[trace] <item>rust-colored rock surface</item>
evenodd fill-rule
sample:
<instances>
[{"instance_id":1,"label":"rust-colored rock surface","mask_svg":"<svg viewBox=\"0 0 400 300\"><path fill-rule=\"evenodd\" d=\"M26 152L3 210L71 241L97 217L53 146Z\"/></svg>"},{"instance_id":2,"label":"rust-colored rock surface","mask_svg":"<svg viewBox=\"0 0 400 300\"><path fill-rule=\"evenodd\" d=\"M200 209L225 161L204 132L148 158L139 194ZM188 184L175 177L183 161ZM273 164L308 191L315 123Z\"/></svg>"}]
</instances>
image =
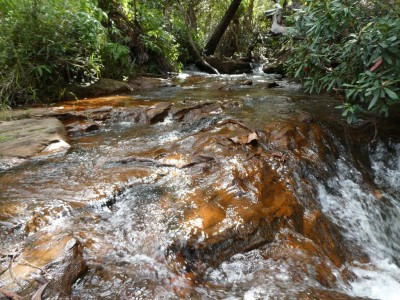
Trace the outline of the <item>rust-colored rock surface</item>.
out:
<instances>
[{"instance_id":1,"label":"rust-colored rock surface","mask_svg":"<svg viewBox=\"0 0 400 300\"><path fill-rule=\"evenodd\" d=\"M83 259L82 245L74 238L68 235L62 236L44 236L25 248L21 254L12 256L9 269L0 276L0 284L4 289L26 297L31 297L40 287L44 283L49 283L44 293L48 297L69 297L72 285L87 269L86 265Z\"/></svg>"},{"instance_id":2,"label":"rust-colored rock surface","mask_svg":"<svg viewBox=\"0 0 400 300\"><path fill-rule=\"evenodd\" d=\"M329 147L322 129L316 124L304 124L296 125L288 123L280 127L276 124L268 128L265 133L255 131L235 119L222 122L203 132L196 134L188 144L180 142L169 149L164 149L166 153L161 162L173 161L178 168L186 167L191 179L190 192L172 201L173 193L164 198L164 206L167 210L172 208L184 211L176 241L171 247L170 251L179 253L184 257L189 271L199 265L198 259L215 266L227 257L272 243L281 230L290 230L299 234L286 241L292 247L300 249L312 257L320 257L329 263L315 266L316 280L326 287L334 286L336 280L331 273L330 265L338 267L345 263L346 250L337 228L328 222L320 211L310 211L311 208L318 207L317 203L307 201L315 197L306 180L295 181L292 179L299 176L298 172L307 165L314 167L314 156L321 160L328 153L325 149ZM297 193L300 186L305 193ZM307 244L301 239L309 239Z\"/></svg>"}]
</instances>

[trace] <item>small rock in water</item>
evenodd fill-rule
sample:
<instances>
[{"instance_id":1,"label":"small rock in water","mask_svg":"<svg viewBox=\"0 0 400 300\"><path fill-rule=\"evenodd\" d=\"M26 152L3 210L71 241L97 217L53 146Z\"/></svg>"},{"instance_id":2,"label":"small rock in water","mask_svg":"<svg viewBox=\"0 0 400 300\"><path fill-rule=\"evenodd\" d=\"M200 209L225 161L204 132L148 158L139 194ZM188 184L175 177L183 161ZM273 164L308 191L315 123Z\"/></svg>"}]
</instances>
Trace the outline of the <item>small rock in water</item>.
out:
<instances>
[{"instance_id":1,"label":"small rock in water","mask_svg":"<svg viewBox=\"0 0 400 300\"><path fill-rule=\"evenodd\" d=\"M167 102L160 102L149 108L146 113L148 120L150 124L154 124L159 122L163 122L164 120L168 115L168 113L172 106L172 104Z\"/></svg>"},{"instance_id":2,"label":"small rock in water","mask_svg":"<svg viewBox=\"0 0 400 300\"><path fill-rule=\"evenodd\" d=\"M273 81L272 82L268 82L265 84L265 88L273 88L279 86L279 84L277 82Z\"/></svg>"},{"instance_id":3,"label":"small rock in water","mask_svg":"<svg viewBox=\"0 0 400 300\"><path fill-rule=\"evenodd\" d=\"M100 127L97 123L93 122L74 122L76 123L69 124L67 127L68 133L74 135L82 133L86 133L96 131L100 129Z\"/></svg>"},{"instance_id":4,"label":"small rock in water","mask_svg":"<svg viewBox=\"0 0 400 300\"><path fill-rule=\"evenodd\" d=\"M71 147L68 143L63 140L59 140L57 141L56 141L47 146L41 153L40 151L40 155L45 155L57 153L61 152L66 151Z\"/></svg>"},{"instance_id":5,"label":"small rock in water","mask_svg":"<svg viewBox=\"0 0 400 300\"><path fill-rule=\"evenodd\" d=\"M241 85L247 85L248 86L253 85L253 81L251 80L246 80L242 82Z\"/></svg>"}]
</instances>

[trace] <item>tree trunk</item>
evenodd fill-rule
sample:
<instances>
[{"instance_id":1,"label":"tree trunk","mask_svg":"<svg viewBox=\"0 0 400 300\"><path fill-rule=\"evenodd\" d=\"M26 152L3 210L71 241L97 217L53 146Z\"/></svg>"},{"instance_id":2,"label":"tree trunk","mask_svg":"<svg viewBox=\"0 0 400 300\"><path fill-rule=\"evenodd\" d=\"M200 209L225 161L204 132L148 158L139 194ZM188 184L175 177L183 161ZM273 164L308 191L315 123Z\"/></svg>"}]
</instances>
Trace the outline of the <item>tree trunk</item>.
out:
<instances>
[{"instance_id":1,"label":"tree trunk","mask_svg":"<svg viewBox=\"0 0 400 300\"><path fill-rule=\"evenodd\" d=\"M133 3L133 16L134 14L133 18L136 23L137 19L137 0L134 0Z\"/></svg>"},{"instance_id":2,"label":"tree trunk","mask_svg":"<svg viewBox=\"0 0 400 300\"><path fill-rule=\"evenodd\" d=\"M192 36L192 30L194 30L198 28L193 28L193 20L196 20L193 17L192 13L194 13L194 10L191 12L189 6L189 9L185 10L184 6L180 4L180 9L184 17L189 43L191 49L188 49L193 53L195 58L198 59L202 67L208 72L212 73L219 74L218 70L208 63L201 55Z\"/></svg>"},{"instance_id":3,"label":"tree trunk","mask_svg":"<svg viewBox=\"0 0 400 300\"><path fill-rule=\"evenodd\" d=\"M207 43L205 47L205 55L213 55L222 37L229 25L229 24L234 17L236 13L236 12L240 5L242 0L232 0L232 1L228 9L220 22L214 31L212 35Z\"/></svg>"}]
</instances>

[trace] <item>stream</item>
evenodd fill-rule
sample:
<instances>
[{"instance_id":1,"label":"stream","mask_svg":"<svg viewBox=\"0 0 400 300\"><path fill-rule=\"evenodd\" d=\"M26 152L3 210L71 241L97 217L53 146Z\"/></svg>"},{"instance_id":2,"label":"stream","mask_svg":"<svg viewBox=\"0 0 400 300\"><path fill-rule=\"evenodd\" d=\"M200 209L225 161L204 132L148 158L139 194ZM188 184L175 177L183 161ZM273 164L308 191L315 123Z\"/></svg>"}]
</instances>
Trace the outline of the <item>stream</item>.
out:
<instances>
[{"instance_id":1,"label":"stream","mask_svg":"<svg viewBox=\"0 0 400 300\"><path fill-rule=\"evenodd\" d=\"M63 108L81 110L112 106L112 112L100 121L100 130L69 135L71 147L66 154L51 156L0 172L0 249L3 253L23 250L30 245L54 244L66 237L72 237L79 245L85 267L76 280L63 279L61 285L68 285L66 293L51 293L51 284L44 292L45 299L225 299L400 299L400 136L397 127L376 134L371 124L350 128L335 107L341 102L330 95L305 95L299 86L271 75L261 74L237 75L212 75L190 72L180 74L168 85L120 95L60 104ZM0 260L0 286L9 266L18 258L11 255ZM166 103L156 117L143 121L159 103ZM24 260L37 261L35 247ZM54 270L48 265L45 277Z\"/></svg>"}]
</instances>

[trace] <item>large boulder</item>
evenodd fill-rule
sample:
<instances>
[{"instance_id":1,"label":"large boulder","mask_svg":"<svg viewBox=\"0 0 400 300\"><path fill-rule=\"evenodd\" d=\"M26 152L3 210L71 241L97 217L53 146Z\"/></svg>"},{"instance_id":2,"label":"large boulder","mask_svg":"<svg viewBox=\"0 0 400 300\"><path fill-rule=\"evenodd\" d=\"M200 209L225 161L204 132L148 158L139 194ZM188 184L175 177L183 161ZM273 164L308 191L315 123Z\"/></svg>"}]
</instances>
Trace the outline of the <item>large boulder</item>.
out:
<instances>
[{"instance_id":1,"label":"large boulder","mask_svg":"<svg viewBox=\"0 0 400 300\"><path fill-rule=\"evenodd\" d=\"M206 58L206 61L215 68L221 73L226 74L235 74L250 73L252 72L252 68L250 62L240 60L236 60L224 58L222 59L214 56L210 56Z\"/></svg>"},{"instance_id":2,"label":"large boulder","mask_svg":"<svg viewBox=\"0 0 400 300\"><path fill-rule=\"evenodd\" d=\"M348 250L336 226L330 223L321 211L316 200L316 192L305 175L306 170L325 171L315 167L318 163L336 153L335 147L322 127L315 123L300 122L275 124L266 127L265 131L253 130L238 120L225 120L188 138L161 150L154 162L158 161L159 165L177 169L174 180L185 184L185 193L176 194L171 190L163 197L162 206L166 208L166 216L182 210L176 232L170 234L175 237L167 252L178 259L177 266L194 274L203 274L207 268L217 266L228 257L262 247L266 248L265 252L266 258L286 259L291 256L302 264L311 264L317 259L322 263L313 265L313 272L306 273L324 286L331 288L338 284L331 268L341 268L353 253ZM177 116L185 116L184 112L177 111Z\"/></svg>"},{"instance_id":3,"label":"large boulder","mask_svg":"<svg viewBox=\"0 0 400 300\"><path fill-rule=\"evenodd\" d=\"M10 162L22 162L26 159L34 157L43 156L51 154L64 152L70 148L70 146L67 142L68 140L66 131L63 124L57 118L45 118L43 119L26 119L3 122L0 123L0 168L6 169L10 166Z\"/></svg>"},{"instance_id":4,"label":"large boulder","mask_svg":"<svg viewBox=\"0 0 400 300\"><path fill-rule=\"evenodd\" d=\"M65 94L67 100L72 100L78 98L78 99L87 98L91 98L108 95L114 94L125 93L132 91L131 90L130 86L124 82L111 79L104 78L100 78L99 80L92 84L87 86L81 86L75 85L69 88Z\"/></svg>"}]
</instances>

